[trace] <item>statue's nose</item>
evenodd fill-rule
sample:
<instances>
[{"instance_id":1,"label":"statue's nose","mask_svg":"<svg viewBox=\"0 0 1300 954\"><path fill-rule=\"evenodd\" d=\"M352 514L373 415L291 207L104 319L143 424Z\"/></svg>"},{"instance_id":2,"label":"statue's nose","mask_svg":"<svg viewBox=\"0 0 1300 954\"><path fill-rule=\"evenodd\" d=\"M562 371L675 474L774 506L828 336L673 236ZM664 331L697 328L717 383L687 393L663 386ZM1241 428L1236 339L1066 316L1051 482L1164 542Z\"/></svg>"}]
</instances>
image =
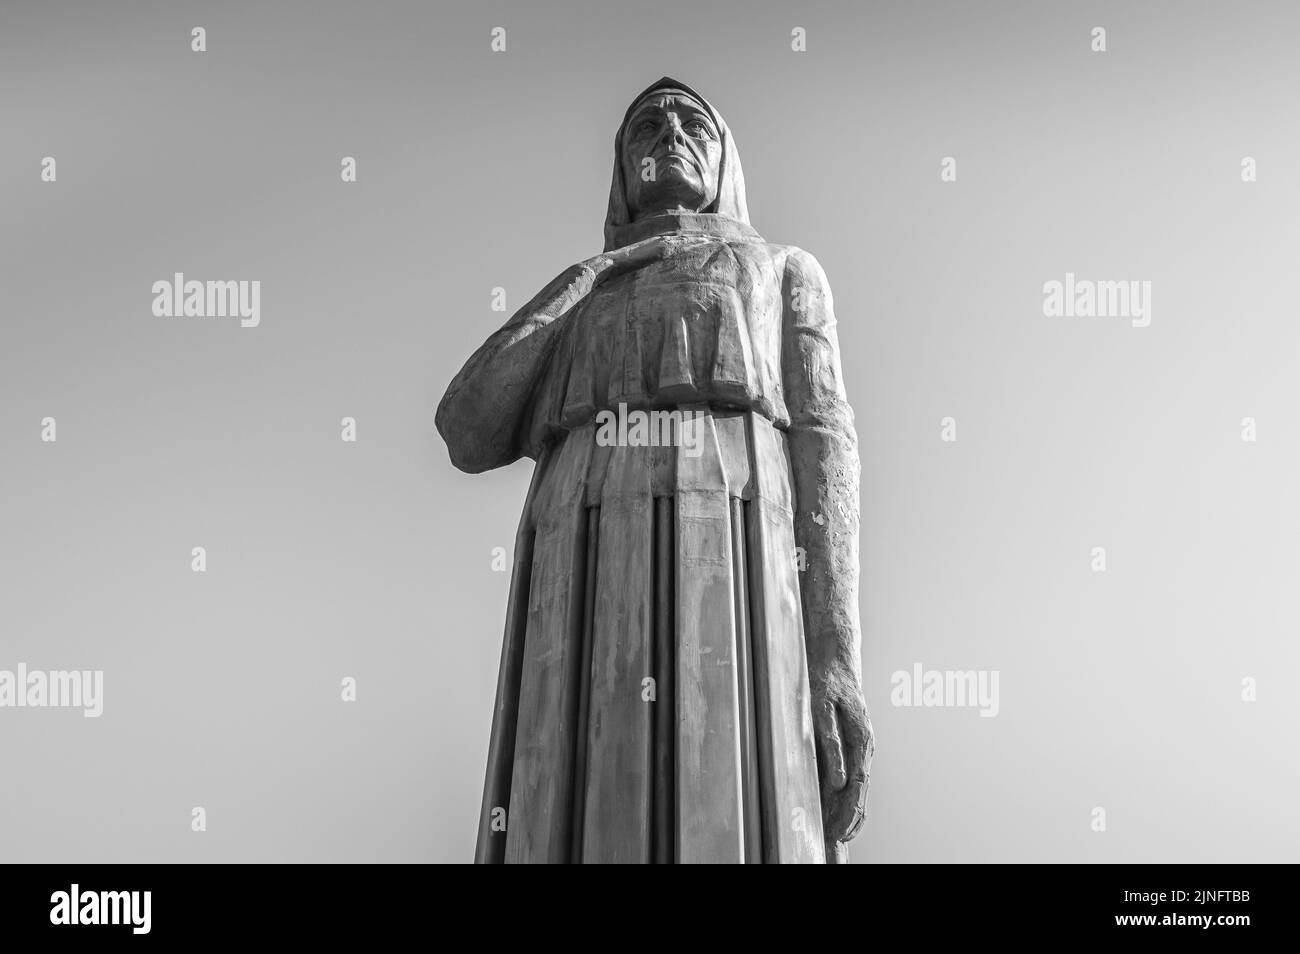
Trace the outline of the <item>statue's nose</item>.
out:
<instances>
[{"instance_id":1,"label":"statue's nose","mask_svg":"<svg viewBox=\"0 0 1300 954\"><path fill-rule=\"evenodd\" d=\"M661 135L661 142L668 144L675 144L686 145L686 138L679 120L675 115L669 113L665 123L664 129Z\"/></svg>"}]
</instances>

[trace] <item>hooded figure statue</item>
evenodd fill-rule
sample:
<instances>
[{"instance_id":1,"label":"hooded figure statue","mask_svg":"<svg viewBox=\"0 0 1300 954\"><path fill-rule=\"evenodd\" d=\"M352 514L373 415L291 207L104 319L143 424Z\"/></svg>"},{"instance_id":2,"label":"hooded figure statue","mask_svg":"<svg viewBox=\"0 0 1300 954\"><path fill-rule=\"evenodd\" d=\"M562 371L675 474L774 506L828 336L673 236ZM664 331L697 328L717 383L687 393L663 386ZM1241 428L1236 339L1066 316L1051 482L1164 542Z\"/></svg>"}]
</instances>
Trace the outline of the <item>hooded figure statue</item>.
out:
<instances>
[{"instance_id":1,"label":"hooded figure statue","mask_svg":"<svg viewBox=\"0 0 1300 954\"><path fill-rule=\"evenodd\" d=\"M517 535L476 852L478 862L840 862L863 821L873 740L860 686L858 583L859 451L842 380L830 289L818 261L799 248L769 244L750 226L739 156L727 125L707 101L681 82L664 77L633 100L617 133L603 253L564 271L484 343L450 384L435 418L456 467L474 474L527 457L537 461Z\"/></svg>"}]
</instances>

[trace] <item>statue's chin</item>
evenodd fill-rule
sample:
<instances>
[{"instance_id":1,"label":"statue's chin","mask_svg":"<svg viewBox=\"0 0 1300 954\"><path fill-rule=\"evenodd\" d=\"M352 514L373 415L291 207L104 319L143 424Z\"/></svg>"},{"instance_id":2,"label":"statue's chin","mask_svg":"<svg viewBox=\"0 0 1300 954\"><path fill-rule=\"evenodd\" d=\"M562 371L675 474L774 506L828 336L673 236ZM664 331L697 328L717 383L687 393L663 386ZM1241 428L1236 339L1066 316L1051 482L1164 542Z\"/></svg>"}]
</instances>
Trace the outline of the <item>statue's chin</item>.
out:
<instances>
[{"instance_id":1,"label":"statue's chin","mask_svg":"<svg viewBox=\"0 0 1300 954\"><path fill-rule=\"evenodd\" d=\"M641 205L634 218L639 219L671 212L698 212L708 204L698 192L693 190L681 190L674 193L655 196Z\"/></svg>"}]
</instances>

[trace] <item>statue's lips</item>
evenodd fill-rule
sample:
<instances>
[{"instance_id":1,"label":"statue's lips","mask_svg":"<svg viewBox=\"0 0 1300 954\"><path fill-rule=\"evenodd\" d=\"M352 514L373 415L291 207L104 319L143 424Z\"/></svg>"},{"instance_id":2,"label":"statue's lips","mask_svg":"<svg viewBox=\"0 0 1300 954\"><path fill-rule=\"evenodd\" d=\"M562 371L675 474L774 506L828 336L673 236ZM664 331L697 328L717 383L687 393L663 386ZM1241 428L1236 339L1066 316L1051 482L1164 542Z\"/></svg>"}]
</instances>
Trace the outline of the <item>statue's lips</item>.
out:
<instances>
[{"instance_id":1,"label":"statue's lips","mask_svg":"<svg viewBox=\"0 0 1300 954\"><path fill-rule=\"evenodd\" d=\"M674 170L678 173L691 173L699 176L699 166L691 156L668 155L654 161L665 172L670 169Z\"/></svg>"},{"instance_id":2,"label":"statue's lips","mask_svg":"<svg viewBox=\"0 0 1300 954\"><path fill-rule=\"evenodd\" d=\"M654 159L657 163L666 164L674 160L685 166L698 171L698 165L693 157L677 153L671 153L663 157Z\"/></svg>"}]
</instances>

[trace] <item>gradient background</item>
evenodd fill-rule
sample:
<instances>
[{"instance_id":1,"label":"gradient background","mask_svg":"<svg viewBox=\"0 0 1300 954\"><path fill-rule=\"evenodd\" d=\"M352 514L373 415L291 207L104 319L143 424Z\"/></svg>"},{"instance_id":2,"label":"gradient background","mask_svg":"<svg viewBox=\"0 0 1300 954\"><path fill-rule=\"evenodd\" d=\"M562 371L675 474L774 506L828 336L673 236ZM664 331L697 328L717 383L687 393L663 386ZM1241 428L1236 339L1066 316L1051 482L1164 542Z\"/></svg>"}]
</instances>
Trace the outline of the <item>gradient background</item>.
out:
<instances>
[{"instance_id":1,"label":"gradient background","mask_svg":"<svg viewBox=\"0 0 1300 954\"><path fill-rule=\"evenodd\" d=\"M1300 245L1300 10L1290 3L295 3L5 3L0 11L0 667L104 669L105 713L0 709L0 861L467 861L472 855L509 574L491 571L492 548L510 549L532 463L472 478L454 471L432 426L432 410L458 366L507 316L488 309L492 287L506 287L511 312L566 266L599 251L615 129L631 96L665 73L698 87L723 113L741 147L753 223L768 239L812 250L834 286L844 369L862 444L864 688L879 740L867 827L851 851L856 861L1297 861L1298 791L1300 384L1294 278ZM1153 281L1152 324L1044 318L1041 286L1069 271L1082 278ZM153 318L150 285L172 276L262 281L262 324ZM891 708L889 675L919 662L929 669L999 669L1002 711ZM358 158L359 183L339 181L342 156ZM1090 572L1091 547L1107 547L1109 572ZM208 53L190 52L190 27L207 28ZM958 182L940 183L941 157L957 157ZM489 52L491 27L508 29L508 52ZM1259 679L1259 702L1240 702L1242 677ZM207 547L208 573L190 572L190 549ZM358 419L358 443L339 440L341 417ZM1258 159L1259 182L1239 181L1244 155ZM1107 27L1109 53L1089 51L1095 25ZM940 418L957 418L958 442L940 442ZM45 415L58 418L58 443L39 441ZM1242 417L1259 420L1258 443L1240 441ZM342 677L358 679L358 702L340 702ZM808 52L790 52L792 27L808 30ZM58 159L58 182L40 182L45 155ZM209 830L190 832L190 808L202 805ZM1106 808L1108 831L1090 831L1093 807Z\"/></svg>"}]
</instances>

